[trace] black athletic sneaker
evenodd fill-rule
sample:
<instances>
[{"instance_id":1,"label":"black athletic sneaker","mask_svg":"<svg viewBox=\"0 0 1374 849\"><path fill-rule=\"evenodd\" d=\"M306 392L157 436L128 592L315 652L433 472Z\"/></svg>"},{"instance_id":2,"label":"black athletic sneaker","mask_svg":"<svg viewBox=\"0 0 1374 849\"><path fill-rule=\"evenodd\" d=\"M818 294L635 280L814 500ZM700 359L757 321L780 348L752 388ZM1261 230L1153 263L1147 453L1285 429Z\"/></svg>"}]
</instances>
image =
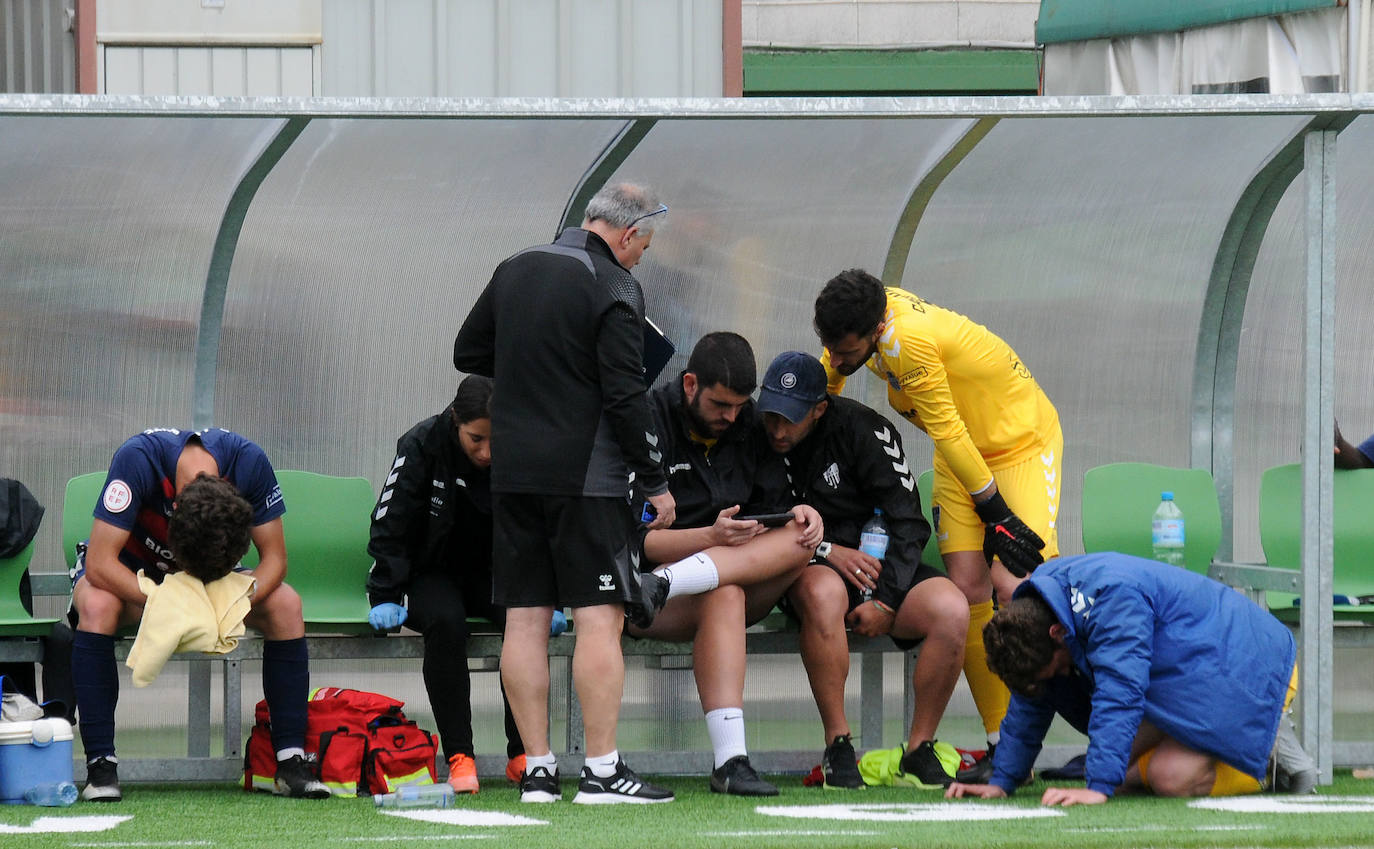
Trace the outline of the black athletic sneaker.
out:
<instances>
[{"instance_id":1,"label":"black athletic sneaker","mask_svg":"<svg viewBox=\"0 0 1374 849\"><path fill-rule=\"evenodd\" d=\"M528 803L545 803L559 801L561 797L561 792L559 775L556 767L551 771L546 767L537 765L526 769L522 774L519 781L520 801Z\"/></svg>"},{"instance_id":2,"label":"black athletic sneaker","mask_svg":"<svg viewBox=\"0 0 1374 849\"><path fill-rule=\"evenodd\" d=\"M858 769L857 758L850 734L836 736L826 748L823 755L822 766L824 777L824 788L829 789L863 789L865 785Z\"/></svg>"},{"instance_id":3,"label":"black athletic sneaker","mask_svg":"<svg viewBox=\"0 0 1374 849\"><path fill-rule=\"evenodd\" d=\"M278 761L273 790L275 795L297 798L322 799L327 798L331 795L328 787L319 780L316 768L302 756L297 755Z\"/></svg>"},{"instance_id":4,"label":"black athletic sneaker","mask_svg":"<svg viewBox=\"0 0 1374 849\"><path fill-rule=\"evenodd\" d=\"M657 614L663 607L666 602L670 584L668 580L653 572L640 574L639 600L625 603L625 616L636 627L646 629L651 626Z\"/></svg>"},{"instance_id":5,"label":"black athletic sneaker","mask_svg":"<svg viewBox=\"0 0 1374 849\"><path fill-rule=\"evenodd\" d=\"M897 773L893 779L893 784L899 786L910 786L922 789L942 789L953 783L955 777L948 774L934 749L933 741L927 740L902 755Z\"/></svg>"},{"instance_id":6,"label":"black athletic sneaker","mask_svg":"<svg viewBox=\"0 0 1374 849\"><path fill-rule=\"evenodd\" d=\"M984 757L971 766L956 773L955 781L966 784L988 784L993 776L993 756L997 745L990 743Z\"/></svg>"},{"instance_id":7,"label":"black athletic sneaker","mask_svg":"<svg viewBox=\"0 0 1374 849\"><path fill-rule=\"evenodd\" d=\"M746 796L776 796L779 792L775 786L761 778L751 765L747 755L739 755L728 760L721 766L713 771L710 778L710 788L712 792Z\"/></svg>"},{"instance_id":8,"label":"black athletic sneaker","mask_svg":"<svg viewBox=\"0 0 1374 849\"><path fill-rule=\"evenodd\" d=\"M113 756L100 756L87 764L87 783L81 794L82 800L98 802L117 802L123 800L117 773L117 758Z\"/></svg>"},{"instance_id":9,"label":"black athletic sneaker","mask_svg":"<svg viewBox=\"0 0 1374 849\"><path fill-rule=\"evenodd\" d=\"M590 769L584 766L581 773L578 793L572 802L579 804L660 803L673 801L674 795L671 790L647 783L628 767L623 759L617 762L615 774L604 778L593 775Z\"/></svg>"}]
</instances>

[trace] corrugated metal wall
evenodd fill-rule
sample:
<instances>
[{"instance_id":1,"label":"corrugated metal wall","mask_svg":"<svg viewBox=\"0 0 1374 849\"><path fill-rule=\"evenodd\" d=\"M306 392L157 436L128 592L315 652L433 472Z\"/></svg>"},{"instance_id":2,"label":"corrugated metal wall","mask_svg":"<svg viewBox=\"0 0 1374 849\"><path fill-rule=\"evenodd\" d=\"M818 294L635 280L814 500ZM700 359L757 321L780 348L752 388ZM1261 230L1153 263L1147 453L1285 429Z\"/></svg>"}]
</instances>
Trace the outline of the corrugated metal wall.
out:
<instances>
[{"instance_id":1,"label":"corrugated metal wall","mask_svg":"<svg viewBox=\"0 0 1374 849\"><path fill-rule=\"evenodd\" d=\"M328 0L323 8L322 94L333 96L722 96L722 4L715 0L429 0Z\"/></svg>"},{"instance_id":2,"label":"corrugated metal wall","mask_svg":"<svg viewBox=\"0 0 1374 849\"><path fill-rule=\"evenodd\" d=\"M97 0L97 89L103 93L158 95L275 96L310 96L320 94L321 0L237 0L220 5L171 0Z\"/></svg>"},{"instance_id":3,"label":"corrugated metal wall","mask_svg":"<svg viewBox=\"0 0 1374 849\"><path fill-rule=\"evenodd\" d=\"M0 0L0 92L21 93L75 93L75 49L66 0Z\"/></svg>"},{"instance_id":4,"label":"corrugated metal wall","mask_svg":"<svg viewBox=\"0 0 1374 849\"><path fill-rule=\"evenodd\" d=\"M154 95L279 96L311 96L317 94L315 85L318 48L283 46L128 46L101 46L103 92Z\"/></svg>"}]
</instances>

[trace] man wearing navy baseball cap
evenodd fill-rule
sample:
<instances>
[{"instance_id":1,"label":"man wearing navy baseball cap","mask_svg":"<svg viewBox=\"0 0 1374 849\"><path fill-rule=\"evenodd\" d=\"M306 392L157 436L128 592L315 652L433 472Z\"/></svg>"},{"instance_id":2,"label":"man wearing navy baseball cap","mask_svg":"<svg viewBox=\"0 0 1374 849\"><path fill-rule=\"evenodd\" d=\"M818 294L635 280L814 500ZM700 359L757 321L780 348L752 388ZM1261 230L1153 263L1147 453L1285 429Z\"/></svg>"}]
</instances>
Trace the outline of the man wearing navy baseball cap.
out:
<instances>
[{"instance_id":1,"label":"man wearing navy baseball cap","mask_svg":"<svg viewBox=\"0 0 1374 849\"><path fill-rule=\"evenodd\" d=\"M893 783L930 789L950 784L959 759L950 746L935 747L935 732L960 673L969 615L966 599L952 581L920 559L930 533L897 432L891 422L872 409L848 399L828 395L825 367L809 354L789 350L775 358L765 374L758 403L763 434L775 457L762 461L757 480L767 499L780 503L808 503L821 514L825 533L812 561L789 590L784 607L802 622L801 652L824 728L826 744L823 767L827 787L862 787L844 708L844 690L849 664L845 625L866 636L888 635L905 651L924 641L911 682L918 694L907 744ZM882 559L859 551L861 528L880 510L890 539Z\"/></svg>"}]
</instances>

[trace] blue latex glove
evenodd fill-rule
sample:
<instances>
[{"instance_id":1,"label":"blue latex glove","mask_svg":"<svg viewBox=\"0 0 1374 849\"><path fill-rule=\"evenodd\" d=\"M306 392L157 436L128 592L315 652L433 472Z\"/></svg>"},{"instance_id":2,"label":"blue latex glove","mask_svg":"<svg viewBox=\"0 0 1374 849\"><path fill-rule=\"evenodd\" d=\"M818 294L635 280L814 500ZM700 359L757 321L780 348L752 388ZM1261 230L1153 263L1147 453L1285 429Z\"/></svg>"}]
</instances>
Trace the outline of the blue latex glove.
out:
<instances>
[{"instance_id":1,"label":"blue latex glove","mask_svg":"<svg viewBox=\"0 0 1374 849\"><path fill-rule=\"evenodd\" d=\"M398 627L406 621L408 613L405 607L394 603L387 602L374 606L369 613L368 620L372 627L377 630L389 630Z\"/></svg>"},{"instance_id":2,"label":"blue latex glove","mask_svg":"<svg viewBox=\"0 0 1374 849\"><path fill-rule=\"evenodd\" d=\"M554 609L552 616L550 630L550 636L555 637L565 632L568 626L566 617L562 610L558 609Z\"/></svg>"}]
</instances>

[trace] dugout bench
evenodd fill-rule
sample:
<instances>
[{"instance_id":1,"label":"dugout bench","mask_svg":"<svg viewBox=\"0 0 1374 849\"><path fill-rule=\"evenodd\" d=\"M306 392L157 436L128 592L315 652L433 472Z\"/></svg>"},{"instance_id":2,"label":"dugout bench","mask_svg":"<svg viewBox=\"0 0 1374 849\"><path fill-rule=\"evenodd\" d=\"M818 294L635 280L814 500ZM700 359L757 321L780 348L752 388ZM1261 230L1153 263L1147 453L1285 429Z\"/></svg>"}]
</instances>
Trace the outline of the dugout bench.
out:
<instances>
[{"instance_id":1,"label":"dugout bench","mask_svg":"<svg viewBox=\"0 0 1374 849\"><path fill-rule=\"evenodd\" d=\"M372 559L365 553L375 493L366 478L329 476L294 470L276 472L289 508L283 522L288 554L288 583L302 595L311 660L422 659L423 639L415 634L375 635L367 622L369 607L363 588ZM263 639L250 631L233 651L224 655L178 654L171 661L188 664L187 756L174 758L121 758L121 778L128 781L235 780L241 777L245 728L241 709L243 663L262 659ZM0 564L0 661L40 662L43 648L39 640L57 620L30 616L19 604L18 584L33 555L32 545L17 557ZM859 688L861 748L882 747L884 654L898 651L889 639L849 634L850 652L861 656ZM91 511L107 473L99 472L75 477L67 484L62 520L62 541L68 568L74 566L76 547L90 531ZM776 612L746 632L746 651L753 655L799 655L798 631L786 617ZM626 658L643 657L651 669L690 669L693 645L624 637L621 642ZM639 767L648 772L704 773L710 770L710 752L629 753ZM551 693L550 721L566 720L562 753L582 752L580 709L567 673L567 687ZM819 746L807 746L797 751L751 753L755 766L767 772L804 772L815 761ZM496 671L501 650L501 634L481 631L476 621L469 643L469 667L474 671ZM223 706L223 756L211 757L213 665L220 665ZM70 577L61 573L26 574L32 596L70 596ZM574 641L570 634L550 640L549 657L570 667ZM500 774L505 756L479 756L481 774ZM132 644L132 632L116 642L116 660L122 665ZM903 681L909 683L915 654L906 652ZM913 696L907 684L904 701L905 717L910 715ZM922 477L927 504L930 475ZM84 764L78 756L77 778L84 776ZM367 689L366 680L346 682ZM255 566L256 550L244 561Z\"/></svg>"}]
</instances>

